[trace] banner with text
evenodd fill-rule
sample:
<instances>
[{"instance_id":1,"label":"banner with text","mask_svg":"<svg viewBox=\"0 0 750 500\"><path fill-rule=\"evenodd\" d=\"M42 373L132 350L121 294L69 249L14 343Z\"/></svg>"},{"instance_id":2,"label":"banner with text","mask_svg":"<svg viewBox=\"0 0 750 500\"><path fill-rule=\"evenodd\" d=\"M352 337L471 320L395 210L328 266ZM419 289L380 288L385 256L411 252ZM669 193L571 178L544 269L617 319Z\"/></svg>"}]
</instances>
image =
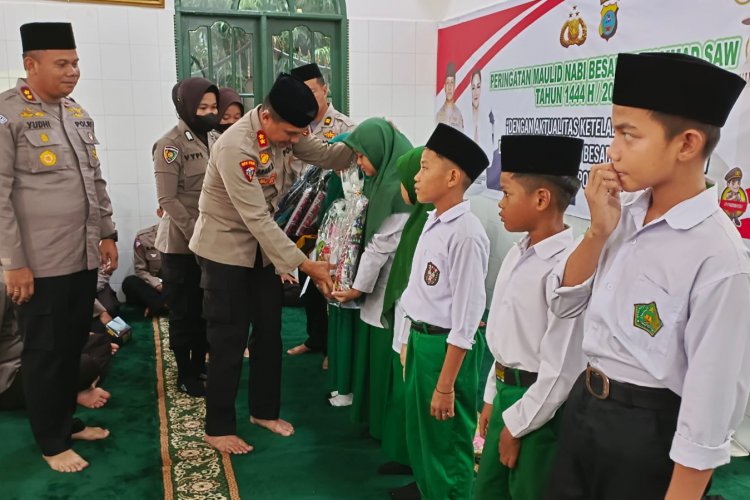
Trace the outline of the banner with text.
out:
<instances>
[{"instance_id":1,"label":"banner with text","mask_svg":"<svg viewBox=\"0 0 750 500\"><path fill-rule=\"evenodd\" d=\"M502 162L499 152L500 136L508 134L540 134L576 136L584 139L585 144L579 177L585 187L591 165L608 161L607 148L614 134L610 114L614 74L618 52L679 52L699 57L750 79L750 0L659 0L590 0L584 1L550 0L510 0L474 13L442 23L438 31L437 85L435 105L437 121L459 128L481 145L491 160L491 166L478 182L497 196ZM707 163L706 175L710 182L717 185L722 208L738 227L743 237L750 238L750 218L746 188L750 182L750 91L745 89L722 132L722 140ZM579 192L569 214L588 218L588 211L583 192ZM649 75L643 75L644 91L649 87Z\"/></svg>"}]
</instances>

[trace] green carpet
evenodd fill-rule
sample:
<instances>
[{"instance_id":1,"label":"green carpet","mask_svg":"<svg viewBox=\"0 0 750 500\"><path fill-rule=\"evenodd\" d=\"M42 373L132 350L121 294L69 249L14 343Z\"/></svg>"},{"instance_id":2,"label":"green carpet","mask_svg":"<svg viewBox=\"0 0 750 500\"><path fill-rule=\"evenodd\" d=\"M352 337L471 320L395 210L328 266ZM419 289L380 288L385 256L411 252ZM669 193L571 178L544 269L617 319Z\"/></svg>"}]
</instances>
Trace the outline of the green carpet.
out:
<instances>
[{"instance_id":1,"label":"green carpet","mask_svg":"<svg viewBox=\"0 0 750 500\"><path fill-rule=\"evenodd\" d=\"M79 408L76 414L88 424L106 427L112 432L109 439L98 442L76 442L73 448L91 464L79 474L63 474L52 471L43 461L35 444L24 412L0 412L0 495L4 500L17 499L72 499L87 498L100 500L111 499L157 499L163 496L159 442L159 424L157 415L153 333L149 321L130 322L133 327L133 340L123 347L111 362L110 374L101 385L113 395L105 408L93 410Z\"/></svg>"},{"instance_id":2,"label":"green carpet","mask_svg":"<svg viewBox=\"0 0 750 500\"><path fill-rule=\"evenodd\" d=\"M113 360L110 375L102 386L114 394L107 406L99 410L81 410L76 414L89 423L108 427L113 433L108 440L96 443L76 443L75 449L91 462L91 466L80 474L63 475L47 469L35 447L28 424L22 412L2 412L0 420L0 499L159 499L164 497L157 400L154 341L151 323L126 314L134 329L134 338ZM289 439L276 436L249 423L246 396L248 371L245 367L238 397L238 433L256 447L250 455L233 457L231 461L241 497L249 500L280 499L388 499L387 490L405 484L411 478L378 476L375 468L386 460L377 443L365 436L365 429L351 423L348 408L331 408L325 402L326 374L320 368L322 356L313 354L293 357L284 354L282 408L282 417L295 424L296 434ZM712 492L731 500L750 498L750 458L738 458L716 472ZM284 311L283 338L285 351L306 339L304 310L291 308ZM176 490L174 498L202 498L198 495L186 495ZM491 361L486 354L483 369L489 370Z\"/></svg>"}]
</instances>

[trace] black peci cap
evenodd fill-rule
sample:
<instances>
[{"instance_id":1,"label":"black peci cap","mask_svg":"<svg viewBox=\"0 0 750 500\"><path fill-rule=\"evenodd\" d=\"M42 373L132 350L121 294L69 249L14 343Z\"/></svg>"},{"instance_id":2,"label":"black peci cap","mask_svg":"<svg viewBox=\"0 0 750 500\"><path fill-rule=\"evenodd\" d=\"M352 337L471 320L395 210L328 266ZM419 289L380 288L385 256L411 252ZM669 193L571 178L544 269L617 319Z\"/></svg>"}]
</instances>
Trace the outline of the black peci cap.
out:
<instances>
[{"instance_id":1,"label":"black peci cap","mask_svg":"<svg viewBox=\"0 0 750 500\"><path fill-rule=\"evenodd\" d=\"M41 22L39 23L28 23L21 26L20 31L22 42L22 53L38 50L68 50L75 49L76 46L71 23L49 22Z\"/></svg>"},{"instance_id":2,"label":"black peci cap","mask_svg":"<svg viewBox=\"0 0 750 500\"><path fill-rule=\"evenodd\" d=\"M270 91L268 97L271 105L278 115L284 120L297 127L305 127L310 124L317 114L319 109L314 95L310 89L300 80L286 73L281 73L277 78Z\"/></svg>"},{"instance_id":3,"label":"black peci cap","mask_svg":"<svg viewBox=\"0 0 750 500\"><path fill-rule=\"evenodd\" d=\"M505 135L501 137L500 150L500 155L502 162L502 171L512 173L563 176L577 176L579 171L584 143L583 139L563 136L525 135Z\"/></svg>"},{"instance_id":4,"label":"black peci cap","mask_svg":"<svg viewBox=\"0 0 750 500\"><path fill-rule=\"evenodd\" d=\"M489 161L486 155L479 145L470 138L458 130L440 122L436 127L426 144L425 147L440 155L445 157L452 161L462 169L473 181L487 168Z\"/></svg>"},{"instance_id":5,"label":"black peci cap","mask_svg":"<svg viewBox=\"0 0 750 500\"><path fill-rule=\"evenodd\" d=\"M646 53L636 54L622 53L618 56L612 100L613 104L650 110L679 116L706 124L722 127L746 83L740 76L695 57L679 53Z\"/></svg>"}]
</instances>

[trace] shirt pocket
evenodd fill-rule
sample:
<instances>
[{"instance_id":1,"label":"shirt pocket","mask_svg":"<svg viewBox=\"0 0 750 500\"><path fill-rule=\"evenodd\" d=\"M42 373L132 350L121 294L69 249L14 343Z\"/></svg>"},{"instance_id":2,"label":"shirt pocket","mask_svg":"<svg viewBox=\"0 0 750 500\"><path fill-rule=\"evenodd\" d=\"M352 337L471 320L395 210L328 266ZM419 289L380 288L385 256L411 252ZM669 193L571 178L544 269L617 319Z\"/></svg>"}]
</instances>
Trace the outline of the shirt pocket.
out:
<instances>
[{"instance_id":1,"label":"shirt pocket","mask_svg":"<svg viewBox=\"0 0 750 500\"><path fill-rule=\"evenodd\" d=\"M674 344L679 333L678 324L678 314L681 308L681 298L670 293L667 288L657 283L642 273L632 283L627 290L624 302L621 306L621 315L619 319L620 328L618 329L620 340L629 347L647 354L657 353L661 355L667 354L670 345Z\"/></svg>"},{"instance_id":2,"label":"shirt pocket","mask_svg":"<svg viewBox=\"0 0 750 500\"><path fill-rule=\"evenodd\" d=\"M58 131L51 129L44 129L40 130L27 130L23 132L26 143L25 152L21 157L23 157L21 168L35 174L62 170L68 168L68 149Z\"/></svg>"},{"instance_id":3,"label":"shirt pocket","mask_svg":"<svg viewBox=\"0 0 750 500\"><path fill-rule=\"evenodd\" d=\"M185 161L183 165L184 179L184 188L186 192L190 192L201 191L208 161L202 158L201 159L189 160Z\"/></svg>"},{"instance_id":4,"label":"shirt pocket","mask_svg":"<svg viewBox=\"0 0 750 500\"><path fill-rule=\"evenodd\" d=\"M95 168L100 168L100 162L96 148L96 146L99 142L91 129L87 128L77 128L77 130L84 146L90 167Z\"/></svg>"}]
</instances>

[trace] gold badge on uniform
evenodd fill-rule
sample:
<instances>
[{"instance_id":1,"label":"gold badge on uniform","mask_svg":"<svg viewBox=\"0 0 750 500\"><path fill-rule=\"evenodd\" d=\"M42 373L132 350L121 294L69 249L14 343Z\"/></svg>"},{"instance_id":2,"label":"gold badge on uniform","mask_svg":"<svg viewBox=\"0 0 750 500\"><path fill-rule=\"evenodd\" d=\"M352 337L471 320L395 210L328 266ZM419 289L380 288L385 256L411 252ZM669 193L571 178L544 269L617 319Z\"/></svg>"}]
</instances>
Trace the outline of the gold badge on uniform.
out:
<instances>
[{"instance_id":1,"label":"gold badge on uniform","mask_svg":"<svg viewBox=\"0 0 750 500\"><path fill-rule=\"evenodd\" d=\"M330 131L328 131L324 133L324 137L329 140L330 140L335 137L336 134L334 132L329 130Z\"/></svg>"},{"instance_id":2,"label":"gold badge on uniform","mask_svg":"<svg viewBox=\"0 0 750 500\"><path fill-rule=\"evenodd\" d=\"M329 117L326 117L324 121L324 125L327 126L331 125L332 121L332 119L329 115Z\"/></svg>"},{"instance_id":3,"label":"gold badge on uniform","mask_svg":"<svg viewBox=\"0 0 750 500\"><path fill-rule=\"evenodd\" d=\"M34 112L34 116L37 117L43 117L47 115L43 112L38 110Z\"/></svg>"},{"instance_id":4,"label":"gold badge on uniform","mask_svg":"<svg viewBox=\"0 0 750 500\"><path fill-rule=\"evenodd\" d=\"M28 101L35 101L35 98L31 90L28 86L24 86L20 89L24 98Z\"/></svg>"},{"instance_id":5,"label":"gold badge on uniform","mask_svg":"<svg viewBox=\"0 0 750 500\"><path fill-rule=\"evenodd\" d=\"M40 155L40 160L43 165L49 167L54 166L57 162L56 154L49 150L44 150Z\"/></svg>"},{"instance_id":6,"label":"gold badge on uniform","mask_svg":"<svg viewBox=\"0 0 750 500\"><path fill-rule=\"evenodd\" d=\"M663 323L661 319L655 302L651 302L646 304L634 304L634 314L633 325L637 328L641 329L653 337L662 329Z\"/></svg>"},{"instance_id":7,"label":"gold badge on uniform","mask_svg":"<svg viewBox=\"0 0 750 500\"><path fill-rule=\"evenodd\" d=\"M91 153L92 157L97 160L98 160L98 155L97 151L95 147L93 147Z\"/></svg>"},{"instance_id":8,"label":"gold badge on uniform","mask_svg":"<svg viewBox=\"0 0 750 500\"><path fill-rule=\"evenodd\" d=\"M264 131L258 131L257 134L257 141L260 148L264 148L268 147L268 140L266 135Z\"/></svg>"},{"instance_id":9,"label":"gold badge on uniform","mask_svg":"<svg viewBox=\"0 0 750 500\"><path fill-rule=\"evenodd\" d=\"M82 118L83 116L81 107L75 107L71 106L66 108L71 114L73 118Z\"/></svg>"},{"instance_id":10,"label":"gold badge on uniform","mask_svg":"<svg viewBox=\"0 0 750 500\"><path fill-rule=\"evenodd\" d=\"M49 142L49 137L47 134L43 133L40 136L41 141L45 143Z\"/></svg>"},{"instance_id":11,"label":"gold badge on uniform","mask_svg":"<svg viewBox=\"0 0 750 500\"><path fill-rule=\"evenodd\" d=\"M34 117L34 112L30 108L26 107L20 112L19 116L23 118L30 118Z\"/></svg>"},{"instance_id":12,"label":"gold badge on uniform","mask_svg":"<svg viewBox=\"0 0 750 500\"><path fill-rule=\"evenodd\" d=\"M259 157L262 164L267 164L270 158L270 157L269 153L265 152L266 151L260 153Z\"/></svg>"}]
</instances>

